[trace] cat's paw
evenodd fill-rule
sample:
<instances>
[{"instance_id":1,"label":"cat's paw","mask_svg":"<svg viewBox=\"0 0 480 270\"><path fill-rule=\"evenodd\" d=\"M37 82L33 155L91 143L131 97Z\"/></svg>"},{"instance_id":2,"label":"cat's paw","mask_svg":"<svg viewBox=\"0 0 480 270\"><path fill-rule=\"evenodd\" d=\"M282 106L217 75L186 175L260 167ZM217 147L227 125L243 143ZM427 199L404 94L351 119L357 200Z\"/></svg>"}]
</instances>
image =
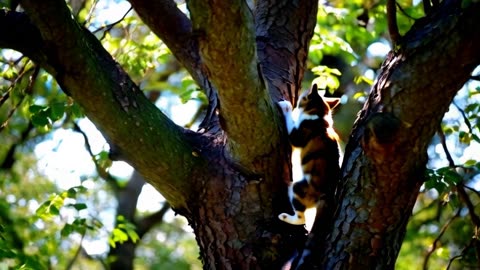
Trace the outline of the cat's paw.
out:
<instances>
[{"instance_id":1,"label":"cat's paw","mask_svg":"<svg viewBox=\"0 0 480 270\"><path fill-rule=\"evenodd\" d=\"M282 213L277 217L281 220L287 223L294 225L304 225L305 223L305 219L303 215L295 216L290 215L286 213Z\"/></svg>"},{"instance_id":2,"label":"cat's paw","mask_svg":"<svg viewBox=\"0 0 480 270\"><path fill-rule=\"evenodd\" d=\"M288 101L284 100L277 102L278 105L281 109L283 113L284 114L291 113L293 110L292 104Z\"/></svg>"}]
</instances>

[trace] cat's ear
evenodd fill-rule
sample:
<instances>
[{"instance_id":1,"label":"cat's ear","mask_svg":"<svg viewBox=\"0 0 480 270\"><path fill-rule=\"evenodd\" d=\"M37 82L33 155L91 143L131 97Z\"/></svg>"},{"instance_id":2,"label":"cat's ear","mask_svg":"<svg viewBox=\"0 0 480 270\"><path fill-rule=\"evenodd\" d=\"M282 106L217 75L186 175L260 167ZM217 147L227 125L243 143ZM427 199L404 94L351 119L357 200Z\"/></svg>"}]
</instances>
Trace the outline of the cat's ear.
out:
<instances>
[{"instance_id":1,"label":"cat's ear","mask_svg":"<svg viewBox=\"0 0 480 270\"><path fill-rule=\"evenodd\" d=\"M317 84L313 84L309 92L309 96L308 94L309 97L317 96L319 97L320 95L318 93L318 88Z\"/></svg>"},{"instance_id":2,"label":"cat's ear","mask_svg":"<svg viewBox=\"0 0 480 270\"><path fill-rule=\"evenodd\" d=\"M324 97L323 96L323 100L329 105L330 109L332 109L336 107L340 102L340 98Z\"/></svg>"}]
</instances>

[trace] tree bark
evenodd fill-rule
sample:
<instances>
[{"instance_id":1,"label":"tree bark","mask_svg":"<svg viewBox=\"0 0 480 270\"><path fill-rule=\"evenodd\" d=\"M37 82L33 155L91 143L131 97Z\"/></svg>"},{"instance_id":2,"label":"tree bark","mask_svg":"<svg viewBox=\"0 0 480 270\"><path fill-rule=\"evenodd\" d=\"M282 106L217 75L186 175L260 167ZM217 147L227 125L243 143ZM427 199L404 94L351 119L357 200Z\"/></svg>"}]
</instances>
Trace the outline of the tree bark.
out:
<instances>
[{"instance_id":1,"label":"tree bark","mask_svg":"<svg viewBox=\"0 0 480 270\"><path fill-rule=\"evenodd\" d=\"M83 107L86 114L112 143L118 145L126 158L168 201L177 212L186 216L196 235L205 269L278 269L304 244L305 229L280 222L277 215L290 209L286 189L291 179L290 149L275 102L281 99L295 101L304 71L308 46L315 24L317 1L272 2L258 1L253 12L241 1L193 1L188 2L192 18L191 31L186 17L178 13L171 1L165 1L166 5L152 5L183 24L178 39L164 27L169 20L159 20L158 35L171 43L172 50L215 103L218 91L220 124L213 132L196 133L176 126L149 101L92 34L75 22L63 0L22 0L21 4L27 15L9 11L0 12L0 26L17 26L18 30L29 35L15 40L15 32L7 31L0 38L0 45L23 52L54 76L64 91ZM338 188L336 209L329 232L313 231L298 266L302 269L392 269L398 253L410 213L423 177L427 157L426 148L455 93L468 78L474 67L480 63L480 37L475 27L480 24L480 4L472 2L461 8L460 1L446 0L439 9L418 22L399 42L398 49L390 54L364 108L358 118L348 144L342 168L342 178ZM151 27L155 24L141 0L130 0L140 15ZM189 49L184 52L178 43L188 39ZM314 236L328 234L325 244Z\"/></svg>"}]
</instances>

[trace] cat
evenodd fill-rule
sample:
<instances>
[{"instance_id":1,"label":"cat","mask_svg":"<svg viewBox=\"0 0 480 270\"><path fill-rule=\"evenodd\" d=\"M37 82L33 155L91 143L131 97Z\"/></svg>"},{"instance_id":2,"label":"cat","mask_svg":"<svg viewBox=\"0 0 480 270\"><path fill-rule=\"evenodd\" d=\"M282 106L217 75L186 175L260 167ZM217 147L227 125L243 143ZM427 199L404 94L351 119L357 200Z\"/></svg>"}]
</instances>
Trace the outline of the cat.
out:
<instances>
[{"instance_id":1,"label":"cat","mask_svg":"<svg viewBox=\"0 0 480 270\"><path fill-rule=\"evenodd\" d=\"M295 212L295 214L282 213L278 216L280 220L295 225L301 225L305 224L305 218L304 213L306 209L316 207L321 201L325 199L326 194L332 197L334 192L339 173L339 148L338 144L339 138L333 128L332 109L336 107L339 103L340 99L336 98L322 98L318 93L317 85L314 84L311 89L300 98L296 109L298 112L298 119L294 120L292 116L292 104L288 101L280 101L278 104L283 113L285 120L290 142L293 147L300 148L301 163L303 174L303 179L293 182L289 187L289 198Z\"/></svg>"}]
</instances>

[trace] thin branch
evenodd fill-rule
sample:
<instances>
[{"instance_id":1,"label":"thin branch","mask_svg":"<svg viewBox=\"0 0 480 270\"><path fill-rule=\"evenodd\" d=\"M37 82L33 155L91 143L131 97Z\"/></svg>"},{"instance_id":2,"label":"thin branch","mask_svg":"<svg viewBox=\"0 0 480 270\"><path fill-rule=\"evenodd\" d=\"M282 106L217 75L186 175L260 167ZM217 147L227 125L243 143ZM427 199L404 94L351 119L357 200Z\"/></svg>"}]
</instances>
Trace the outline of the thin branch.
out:
<instances>
[{"instance_id":1,"label":"thin branch","mask_svg":"<svg viewBox=\"0 0 480 270\"><path fill-rule=\"evenodd\" d=\"M141 238L155 225L160 224L163 220L165 214L170 210L170 206L168 202L164 202L164 203L160 210L154 213L147 216L143 217L136 222L137 228L137 232L140 238Z\"/></svg>"},{"instance_id":2,"label":"thin branch","mask_svg":"<svg viewBox=\"0 0 480 270\"><path fill-rule=\"evenodd\" d=\"M387 6L386 4L388 28L390 36L392 42L394 48L398 43L401 36L398 29L396 11L396 1L394 0L387 0Z\"/></svg>"},{"instance_id":3,"label":"thin branch","mask_svg":"<svg viewBox=\"0 0 480 270\"><path fill-rule=\"evenodd\" d=\"M420 18L415 18L406 12L404 8L398 3L396 1L396 6L402 15L403 15L408 18L412 20L416 21Z\"/></svg>"},{"instance_id":4,"label":"thin branch","mask_svg":"<svg viewBox=\"0 0 480 270\"><path fill-rule=\"evenodd\" d=\"M475 226L475 233L473 237L475 245L474 245L476 253L477 259L477 266L480 266L480 243L478 239L479 237L478 233L480 229L480 218L475 212L475 207L464 189L462 184L458 184L460 185L457 185L457 191L459 195L462 200L466 204L469 211L470 217Z\"/></svg>"},{"instance_id":5,"label":"thin branch","mask_svg":"<svg viewBox=\"0 0 480 270\"><path fill-rule=\"evenodd\" d=\"M474 238L472 238L468 245L464 247L460 253L460 254L455 256L450 259L446 268L446 270L449 270L453 262L454 261L464 256L464 255L468 250L469 249L473 246L474 242L478 240Z\"/></svg>"},{"instance_id":6,"label":"thin branch","mask_svg":"<svg viewBox=\"0 0 480 270\"><path fill-rule=\"evenodd\" d=\"M32 69L26 69L28 62L26 64L21 67L19 71L19 75L15 78L8 88L5 93L1 98L0 96L0 109L6 101L10 96L10 92L14 89L15 85L26 75L26 73L30 71Z\"/></svg>"},{"instance_id":7,"label":"thin branch","mask_svg":"<svg viewBox=\"0 0 480 270\"><path fill-rule=\"evenodd\" d=\"M441 144L446 155L446 157L449 163L449 167L453 168L457 167L456 166L450 153L447 146L446 141L446 137L440 125L437 130L437 135L438 133L441 143Z\"/></svg>"},{"instance_id":8,"label":"thin branch","mask_svg":"<svg viewBox=\"0 0 480 270\"><path fill-rule=\"evenodd\" d=\"M75 262L78 258L82 250L82 247L83 241L85 237L86 233L86 229L82 232L80 241L77 249L74 255L70 261L68 263L66 267L66 270L68 270L72 269Z\"/></svg>"},{"instance_id":9,"label":"thin branch","mask_svg":"<svg viewBox=\"0 0 480 270\"><path fill-rule=\"evenodd\" d=\"M461 209L458 209L454 216L451 217L448 221L442 228L440 232L437 236L433 243L432 243L431 247L427 253L424 260L422 269L427 270L428 268L428 261L430 257L436 249L439 242L441 238L453 221L460 216Z\"/></svg>"},{"instance_id":10,"label":"thin branch","mask_svg":"<svg viewBox=\"0 0 480 270\"><path fill-rule=\"evenodd\" d=\"M7 170L12 168L16 160L14 156L17 148L21 143L24 143L30 132L33 128L33 125L31 121L28 124L27 128L21 132L20 138L17 142L10 146L3 160L0 164L0 169L7 169Z\"/></svg>"},{"instance_id":11,"label":"thin branch","mask_svg":"<svg viewBox=\"0 0 480 270\"><path fill-rule=\"evenodd\" d=\"M105 37L107 32L109 32L112 28L118 24L123 21L128 14L133 8L134 7L130 7L124 15L118 20L114 22L107 25L105 25L91 32L94 33L94 34L100 31L103 31L102 35L99 39L99 40L103 40Z\"/></svg>"},{"instance_id":12,"label":"thin branch","mask_svg":"<svg viewBox=\"0 0 480 270\"><path fill-rule=\"evenodd\" d=\"M466 185L464 185L464 189L465 188L473 192L479 197L480 197L480 192L473 188Z\"/></svg>"},{"instance_id":13,"label":"thin branch","mask_svg":"<svg viewBox=\"0 0 480 270\"><path fill-rule=\"evenodd\" d=\"M470 198L464 188L466 186L462 183L458 183L456 187L457 192L462 201L464 202L468 209L471 220L474 225L477 231L480 227L480 218L475 212L475 207L470 199ZM439 134L443 148L445 152L451 168L455 168L455 165L447 147L445 137L443 131L440 127L438 133ZM428 257L432 254L430 252L425 259L424 265L424 269L426 269ZM476 248L477 255L480 259L480 248ZM469 123L462 109L461 110L464 116L465 120ZM461 208L457 210L460 212ZM434 247L436 247L435 242L434 243ZM455 104L459 110L458 106ZM449 263L450 264L451 260Z\"/></svg>"},{"instance_id":14,"label":"thin branch","mask_svg":"<svg viewBox=\"0 0 480 270\"><path fill-rule=\"evenodd\" d=\"M74 126L73 131L80 133L84 139L85 145L85 147L91 157L96 169L99 176L103 179L116 191L117 191L121 188L120 187L116 179L106 170L99 163L97 159L95 154L92 151L91 146L89 142L89 140L85 132L79 127L77 123L73 123Z\"/></svg>"},{"instance_id":15,"label":"thin branch","mask_svg":"<svg viewBox=\"0 0 480 270\"><path fill-rule=\"evenodd\" d=\"M454 101L453 104L461 114L464 121L468 128L470 133L474 133L473 132L472 126L464 110L458 106Z\"/></svg>"},{"instance_id":16,"label":"thin branch","mask_svg":"<svg viewBox=\"0 0 480 270\"><path fill-rule=\"evenodd\" d=\"M10 120L15 112L21 104L26 96L31 93L40 68L38 66L34 66L32 75L29 78L29 83L20 96L19 100L10 110L5 121L0 125L0 132L7 126ZM17 82L22 79L24 75L25 75L33 69L28 69L18 76L14 83L11 85L5 96L9 95L10 91L14 88ZM4 97L6 98L2 98L2 103L0 103L0 108L4 101L8 97Z\"/></svg>"},{"instance_id":17,"label":"thin branch","mask_svg":"<svg viewBox=\"0 0 480 270\"><path fill-rule=\"evenodd\" d=\"M469 211L470 217L474 225L478 228L480 228L480 218L475 212L475 207L470 199L470 198L466 192L463 184L458 184L456 187L458 193L461 199L465 204L467 207Z\"/></svg>"},{"instance_id":18,"label":"thin branch","mask_svg":"<svg viewBox=\"0 0 480 270\"><path fill-rule=\"evenodd\" d=\"M84 25L89 22L90 22L91 19L93 15L95 10L98 3L98 0L94 0L92 5L88 13L84 22L83 21L83 25Z\"/></svg>"},{"instance_id":19,"label":"thin branch","mask_svg":"<svg viewBox=\"0 0 480 270\"><path fill-rule=\"evenodd\" d=\"M470 79L473 80L480 81L480 75L473 75L475 76L471 76Z\"/></svg>"}]
</instances>

